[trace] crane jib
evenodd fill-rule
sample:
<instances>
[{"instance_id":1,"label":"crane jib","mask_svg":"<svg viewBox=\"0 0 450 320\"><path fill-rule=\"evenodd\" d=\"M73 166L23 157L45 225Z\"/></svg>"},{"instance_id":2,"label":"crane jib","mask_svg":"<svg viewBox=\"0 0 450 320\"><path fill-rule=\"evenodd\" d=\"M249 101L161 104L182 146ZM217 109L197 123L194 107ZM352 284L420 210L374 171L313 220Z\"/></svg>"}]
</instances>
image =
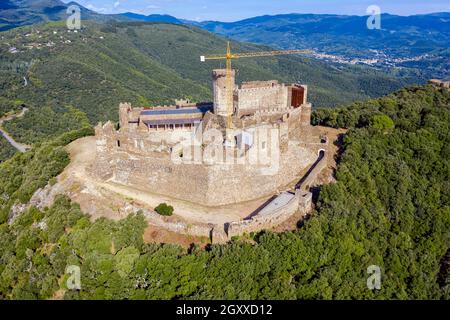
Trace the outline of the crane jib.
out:
<instances>
[{"instance_id":1,"label":"crane jib","mask_svg":"<svg viewBox=\"0 0 450 320\"><path fill-rule=\"evenodd\" d=\"M239 58L256 57L273 56L278 55L302 54L310 54L314 52L310 50L286 50L284 51L274 51L260 52L238 53L232 54L230 58L225 55L200 56L202 61L207 60L216 60L235 59Z\"/></svg>"}]
</instances>

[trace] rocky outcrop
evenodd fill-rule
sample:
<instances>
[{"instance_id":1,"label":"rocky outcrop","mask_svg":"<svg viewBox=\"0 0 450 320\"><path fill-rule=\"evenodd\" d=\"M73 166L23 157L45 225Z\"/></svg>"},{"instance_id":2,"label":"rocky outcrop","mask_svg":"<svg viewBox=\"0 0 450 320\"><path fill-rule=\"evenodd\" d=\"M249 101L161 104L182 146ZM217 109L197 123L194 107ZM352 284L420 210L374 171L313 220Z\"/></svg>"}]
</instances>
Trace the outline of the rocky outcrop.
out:
<instances>
[{"instance_id":1,"label":"rocky outcrop","mask_svg":"<svg viewBox=\"0 0 450 320\"><path fill-rule=\"evenodd\" d=\"M34 206L41 210L47 207L51 207L53 204L55 199L58 194L61 194L65 191L64 187L59 183L52 185L48 184L43 188L38 189L31 198L29 202L29 206Z\"/></svg>"},{"instance_id":2,"label":"rocky outcrop","mask_svg":"<svg viewBox=\"0 0 450 320\"><path fill-rule=\"evenodd\" d=\"M8 224L12 224L17 217L22 213L31 207L35 207L41 210L47 207L51 207L52 206L57 195L64 193L64 187L59 183L52 185L49 183L43 188L38 189L33 195L28 203L24 204L17 203L12 206L8 218Z\"/></svg>"}]
</instances>

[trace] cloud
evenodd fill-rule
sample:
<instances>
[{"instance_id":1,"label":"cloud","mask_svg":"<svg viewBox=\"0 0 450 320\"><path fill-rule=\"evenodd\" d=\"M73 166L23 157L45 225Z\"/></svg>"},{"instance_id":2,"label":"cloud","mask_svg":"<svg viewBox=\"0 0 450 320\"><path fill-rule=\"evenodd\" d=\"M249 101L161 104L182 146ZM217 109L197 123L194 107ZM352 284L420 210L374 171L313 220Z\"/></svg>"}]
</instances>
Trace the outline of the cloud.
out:
<instances>
[{"instance_id":1,"label":"cloud","mask_svg":"<svg viewBox=\"0 0 450 320\"><path fill-rule=\"evenodd\" d=\"M160 7L156 5L149 5L145 7L148 9L159 9Z\"/></svg>"},{"instance_id":2,"label":"cloud","mask_svg":"<svg viewBox=\"0 0 450 320\"><path fill-rule=\"evenodd\" d=\"M107 11L107 9L102 7L102 8L97 7L91 4L87 4L86 7L88 9L96 12L103 13Z\"/></svg>"},{"instance_id":3,"label":"cloud","mask_svg":"<svg viewBox=\"0 0 450 320\"><path fill-rule=\"evenodd\" d=\"M118 8L120 5L120 1L116 1L113 6L115 7L113 8Z\"/></svg>"}]
</instances>

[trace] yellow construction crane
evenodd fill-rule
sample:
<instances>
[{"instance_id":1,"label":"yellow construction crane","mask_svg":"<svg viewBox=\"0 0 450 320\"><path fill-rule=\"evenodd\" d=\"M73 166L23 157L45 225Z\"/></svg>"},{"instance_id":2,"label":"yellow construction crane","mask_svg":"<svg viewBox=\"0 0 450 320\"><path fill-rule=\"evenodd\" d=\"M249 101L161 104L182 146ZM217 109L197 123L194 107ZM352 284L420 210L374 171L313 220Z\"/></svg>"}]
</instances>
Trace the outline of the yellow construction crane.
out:
<instances>
[{"instance_id":1,"label":"yellow construction crane","mask_svg":"<svg viewBox=\"0 0 450 320\"><path fill-rule=\"evenodd\" d=\"M231 128L232 123L233 105L233 95L232 72L232 59L247 58L255 57L274 56L279 55L302 54L310 54L313 52L310 50L289 50L267 51L256 52L240 53L232 53L231 50L230 42L228 42L226 55L215 55L201 56L200 58L201 62L205 62L207 60L222 60L226 59L226 80L227 86L226 90L227 98L227 128Z\"/></svg>"}]
</instances>

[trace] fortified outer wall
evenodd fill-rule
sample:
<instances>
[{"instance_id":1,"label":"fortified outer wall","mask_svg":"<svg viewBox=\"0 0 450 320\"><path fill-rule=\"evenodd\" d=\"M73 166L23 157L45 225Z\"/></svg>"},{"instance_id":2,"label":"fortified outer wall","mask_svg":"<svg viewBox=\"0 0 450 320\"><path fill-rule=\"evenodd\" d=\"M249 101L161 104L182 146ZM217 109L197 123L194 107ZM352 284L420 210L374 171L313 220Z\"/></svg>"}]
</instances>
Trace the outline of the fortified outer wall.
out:
<instances>
[{"instance_id":1,"label":"fortified outer wall","mask_svg":"<svg viewBox=\"0 0 450 320\"><path fill-rule=\"evenodd\" d=\"M315 185L317 177L327 166L327 155L325 151L320 150L318 153L323 152L321 159L316 163L314 165L309 173L305 178L301 180L301 184L299 188L304 191L308 191L309 189Z\"/></svg>"},{"instance_id":2,"label":"fortified outer wall","mask_svg":"<svg viewBox=\"0 0 450 320\"><path fill-rule=\"evenodd\" d=\"M110 176L111 181L136 188L143 191L147 191L209 206L216 206L247 201L272 194L274 190L289 183L303 170L315 160L315 151L297 147L290 141L291 146L286 154L282 154L279 163L279 167L259 167L251 164L241 165L215 165L193 164L176 164L168 157L138 158L127 152L113 152L113 162L107 158L103 161L99 161L97 167L94 171L98 174L102 174L104 170L102 166L110 167L112 172ZM266 175L263 169L268 170Z\"/></svg>"},{"instance_id":3,"label":"fortified outer wall","mask_svg":"<svg viewBox=\"0 0 450 320\"><path fill-rule=\"evenodd\" d=\"M249 219L230 223L228 227L227 232L229 238L242 235L245 233L257 232L265 229L269 229L280 224L288 219L298 211L305 215L312 210L312 193L308 192L301 192L297 190L295 195L290 202L274 211L264 215L257 215Z\"/></svg>"},{"instance_id":4,"label":"fortified outer wall","mask_svg":"<svg viewBox=\"0 0 450 320\"><path fill-rule=\"evenodd\" d=\"M110 122L102 126L97 126L96 130L97 142L97 159L91 171L103 180L108 180L135 188L139 190L165 195L179 199L203 204L209 206L216 206L247 201L273 194L273 191L290 183L296 178L298 174L314 162L317 156L315 147L308 148L295 141L288 141L286 133L281 132L281 137L277 137L282 152L276 154L277 148L269 149L267 162L252 163L247 159L245 164L209 164L204 161L198 164L178 163L172 161L170 154L171 146L160 142L153 143L134 132L122 131L116 131ZM184 159L189 155L183 154Z\"/></svg>"},{"instance_id":5,"label":"fortified outer wall","mask_svg":"<svg viewBox=\"0 0 450 320\"><path fill-rule=\"evenodd\" d=\"M294 197L285 205L270 212L263 215L257 215L249 219L230 223L227 230L228 237L239 236L245 233L256 232L265 229L269 229L278 225L285 221L298 211L304 215L308 214L312 209L312 194L309 189L315 181L320 173L327 166L327 154L324 152L308 173L306 177L302 179L301 185L296 189Z\"/></svg>"},{"instance_id":6,"label":"fortified outer wall","mask_svg":"<svg viewBox=\"0 0 450 320\"><path fill-rule=\"evenodd\" d=\"M196 224L194 225L179 221L167 221L160 215L154 212L147 210L143 212L147 219L149 224L156 227L162 228L169 231L182 234L198 237L202 237L211 238L213 227L209 225L204 225Z\"/></svg>"},{"instance_id":7,"label":"fortified outer wall","mask_svg":"<svg viewBox=\"0 0 450 320\"><path fill-rule=\"evenodd\" d=\"M150 192L188 201L209 204L208 187L209 181L208 172L208 168L202 165L178 165L174 163L167 157L137 158L127 153L117 153L111 181L131 187L146 192Z\"/></svg>"},{"instance_id":8,"label":"fortified outer wall","mask_svg":"<svg viewBox=\"0 0 450 320\"><path fill-rule=\"evenodd\" d=\"M220 166L212 166L208 167L208 175L209 181L208 192L211 198L215 198L213 203L207 199L209 205L218 205L242 202L270 195L276 190L290 183L297 177L299 173L313 163L316 158L316 152L312 149L301 148L293 141L289 141L285 153L281 153L279 159L272 160L270 165L262 166L250 165L234 165L226 167Z\"/></svg>"},{"instance_id":9,"label":"fortified outer wall","mask_svg":"<svg viewBox=\"0 0 450 320\"><path fill-rule=\"evenodd\" d=\"M259 197L262 190L267 190L269 194L275 190L280 183L279 177L285 178L288 171L290 176L298 172L299 159L306 159L305 155L295 154L305 148L297 148L295 141L289 141L289 156L285 155L281 161L279 174L271 176L256 175L253 166L244 170L235 165L227 170L217 170L214 166L200 165L180 165L161 155L150 158L143 159L128 152L117 151L121 148L115 148L113 153L108 152L108 147L113 147L118 134L110 122L101 127L97 127L97 148L101 151L98 156L103 157L103 164L100 160L95 173L102 175L102 166L113 168L109 179L116 182L132 186L137 189L159 193L190 201L215 205L221 202L240 202L243 197ZM319 174L326 166L326 156L322 156L315 164L304 178L300 187L296 190L295 197L282 207L262 215L257 215L247 220L232 222L228 225L226 235L222 226L198 225L191 225L181 222L166 221L156 213L148 212L147 215L151 224L171 231L195 236L208 237L215 242L225 242L231 237L274 227L285 221L298 211L304 214L310 213L312 206L312 195L308 190ZM312 163L317 156L317 150L310 149L308 163L301 164L303 168Z\"/></svg>"},{"instance_id":10,"label":"fortified outer wall","mask_svg":"<svg viewBox=\"0 0 450 320\"><path fill-rule=\"evenodd\" d=\"M195 224L194 225L179 221L168 221L157 213L147 210L143 212L147 219L150 225L164 229L169 231L192 236L209 238L214 243L222 243L226 242L235 236L239 236L247 233L256 232L278 226L299 211L303 215L308 214L312 209L312 194L309 192L302 192L297 190L294 198L286 205L276 210L265 215L256 216L250 219L236 222L232 222L225 226L225 232L222 226L206 225Z\"/></svg>"}]
</instances>

